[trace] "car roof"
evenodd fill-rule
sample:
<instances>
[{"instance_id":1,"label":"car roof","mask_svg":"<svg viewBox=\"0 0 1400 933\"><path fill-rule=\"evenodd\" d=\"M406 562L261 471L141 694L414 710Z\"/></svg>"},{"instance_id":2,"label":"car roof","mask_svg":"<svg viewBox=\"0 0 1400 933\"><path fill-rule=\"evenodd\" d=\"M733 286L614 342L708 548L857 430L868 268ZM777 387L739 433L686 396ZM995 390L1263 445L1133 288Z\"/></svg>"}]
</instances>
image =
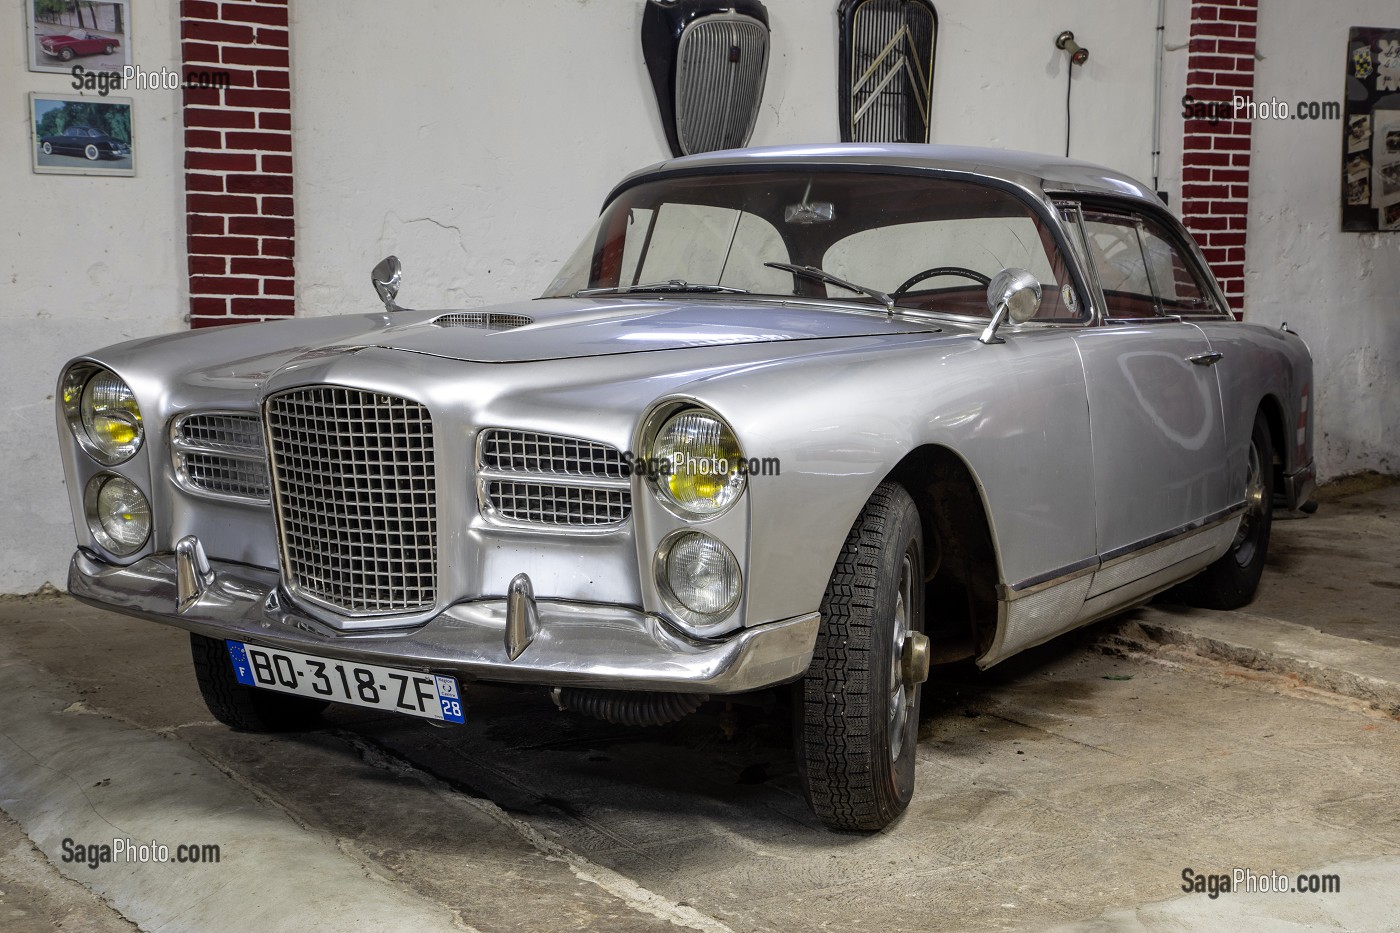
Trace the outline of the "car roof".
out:
<instances>
[{"instance_id":1,"label":"car roof","mask_svg":"<svg viewBox=\"0 0 1400 933\"><path fill-rule=\"evenodd\" d=\"M1124 173L1095 164L1047 154L988 148L921 144L826 143L716 151L663 161L628 175L609 198L649 176L679 171L732 170L770 166L866 166L885 169L935 170L990 177L1022 188L1035 195L1062 193L1100 194L1131 198L1161 206L1161 202L1151 189Z\"/></svg>"}]
</instances>

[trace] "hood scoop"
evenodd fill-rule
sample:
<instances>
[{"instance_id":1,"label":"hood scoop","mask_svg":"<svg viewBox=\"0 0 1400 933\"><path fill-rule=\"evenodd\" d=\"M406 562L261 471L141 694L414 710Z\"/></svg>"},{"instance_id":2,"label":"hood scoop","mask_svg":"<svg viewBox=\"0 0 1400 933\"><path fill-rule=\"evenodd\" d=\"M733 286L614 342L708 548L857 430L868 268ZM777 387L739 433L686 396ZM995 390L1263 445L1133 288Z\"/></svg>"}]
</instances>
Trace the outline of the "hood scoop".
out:
<instances>
[{"instance_id":1,"label":"hood scoop","mask_svg":"<svg viewBox=\"0 0 1400 933\"><path fill-rule=\"evenodd\" d=\"M430 323L439 327L459 327L497 331L514 329L534 323L533 319L522 314L491 312L453 312L434 318Z\"/></svg>"}]
</instances>

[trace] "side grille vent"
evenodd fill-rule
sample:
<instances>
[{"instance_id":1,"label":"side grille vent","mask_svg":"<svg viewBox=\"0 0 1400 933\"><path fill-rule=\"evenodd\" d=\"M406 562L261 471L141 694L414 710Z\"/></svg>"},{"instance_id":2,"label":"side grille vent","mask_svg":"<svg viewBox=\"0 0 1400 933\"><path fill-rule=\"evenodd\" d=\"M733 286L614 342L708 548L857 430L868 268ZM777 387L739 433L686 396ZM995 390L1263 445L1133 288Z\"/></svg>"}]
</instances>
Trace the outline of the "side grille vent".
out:
<instances>
[{"instance_id":1,"label":"side grille vent","mask_svg":"<svg viewBox=\"0 0 1400 933\"><path fill-rule=\"evenodd\" d=\"M631 514L630 470L617 448L587 440L558 435L502 429L488 429L480 435L478 464L480 496L484 513L495 520L539 526L601 527L622 524Z\"/></svg>"},{"instance_id":2,"label":"side grille vent","mask_svg":"<svg viewBox=\"0 0 1400 933\"><path fill-rule=\"evenodd\" d=\"M177 479L181 486L194 493L213 498L227 498L265 504L269 501L267 460L260 419L256 415L237 413L199 412L179 416L174 421L171 432L172 455Z\"/></svg>"}]
</instances>

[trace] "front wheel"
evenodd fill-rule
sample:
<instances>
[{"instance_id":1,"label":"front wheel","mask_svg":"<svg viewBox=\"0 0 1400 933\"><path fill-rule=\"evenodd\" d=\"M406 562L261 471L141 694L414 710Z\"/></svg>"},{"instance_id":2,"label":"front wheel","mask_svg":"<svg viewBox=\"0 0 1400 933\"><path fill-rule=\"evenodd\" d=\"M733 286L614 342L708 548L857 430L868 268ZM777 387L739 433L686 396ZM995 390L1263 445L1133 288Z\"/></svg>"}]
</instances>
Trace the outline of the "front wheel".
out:
<instances>
[{"instance_id":1,"label":"front wheel","mask_svg":"<svg viewBox=\"0 0 1400 933\"><path fill-rule=\"evenodd\" d=\"M88 144L84 150L85 157L90 161L96 161L101 157L101 153L97 146L93 144Z\"/></svg>"},{"instance_id":2,"label":"front wheel","mask_svg":"<svg viewBox=\"0 0 1400 933\"><path fill-rule=\"evenodd\" d=\"M218 721L237 730L252 732L277 732L303 729L313 726L328 703L310 698L284 694L245 686L236 679L225 641L191 633L191 648L196 678L206 706Z\"/></svg>"},{"instance_id":3,"label":"front wheel","mask_svg":"<svg viewBox=\"0 0 1400 933\"><path fill-rule=\"evenodd\" d=\"M61 49L60 56L59 56L62 61L67 62L72 60L74 56L74 52L68 48Z\"/></svg>"},{"instance_id":4,"label":"front wheel","mask_svg":"<svg viewBox=\"0 0 1400 933\"><path fill-rule=\"evenodd\" d=\"M1203 608L1223 610L1239 609L1249 604L1255 597L1267 557L1272 518L1273 480L1273 452L1267 423L1261 411L1256 415L1247 457L1244 498L1245 509L1229 550L1197 576L1180 585L1175 592L1185 603Z\"/></svg>"},{"instance_id":5,"label":"front wheel","mask_svg":"<svg viewBox=\"0 0 1400 933\"><path fill-rule=\"evenodd\" d=\"M811 665L797 689L795 742L799 773L812 808L830 829L872 831L885 827L904 811L913 795L921 684L927 675L927 641L924 635L924 572L922 532L918 510L905 489L893 483L883 483L872 495L845 540L821 604L821 621Z\"/></svg>"},{"instance_id":6,"label":"front wheel","mask_svg":"<svg viewBox=\"0 0 1400 933\"><path fill-rule=\"evenodd\" d=\"M53 154L53 148L50 142L44 142L42 145L42 150L44 154L49 155Z\"/></svg>"}]
</instances>

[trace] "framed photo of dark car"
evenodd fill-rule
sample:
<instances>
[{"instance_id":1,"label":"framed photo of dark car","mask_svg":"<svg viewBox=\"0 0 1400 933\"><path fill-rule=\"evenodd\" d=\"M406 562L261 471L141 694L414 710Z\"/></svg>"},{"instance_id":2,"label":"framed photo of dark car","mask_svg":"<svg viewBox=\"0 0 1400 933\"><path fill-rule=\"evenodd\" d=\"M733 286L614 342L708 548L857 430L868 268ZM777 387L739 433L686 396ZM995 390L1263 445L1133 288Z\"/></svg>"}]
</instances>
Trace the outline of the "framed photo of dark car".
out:
<instances>
[{"instance_id":1,"label":"framed photo of dark car","mask_svg":"<svg viewBox=\"0 0 1400 933\"><path fill-rule=\"evenodd\" d=\"M129 2L80 2L76 0L25 0L29 27L26 33L30 71L70 74L76 65L81 65L86 72L121 72L123 67L131 64L131 11Z\"/></svg>"},{"instance_id":2,"label":"framed photo of dark car","mask_svg":"<svg viewBox=\"0 0 1400 933\"><path fill-rule=\"evenodd\" d=\"M129 176L136 174L134 141L131 98L100 98L31 92L33 171L42 174L110 175Z\"/></svg>"}]
</instances>

